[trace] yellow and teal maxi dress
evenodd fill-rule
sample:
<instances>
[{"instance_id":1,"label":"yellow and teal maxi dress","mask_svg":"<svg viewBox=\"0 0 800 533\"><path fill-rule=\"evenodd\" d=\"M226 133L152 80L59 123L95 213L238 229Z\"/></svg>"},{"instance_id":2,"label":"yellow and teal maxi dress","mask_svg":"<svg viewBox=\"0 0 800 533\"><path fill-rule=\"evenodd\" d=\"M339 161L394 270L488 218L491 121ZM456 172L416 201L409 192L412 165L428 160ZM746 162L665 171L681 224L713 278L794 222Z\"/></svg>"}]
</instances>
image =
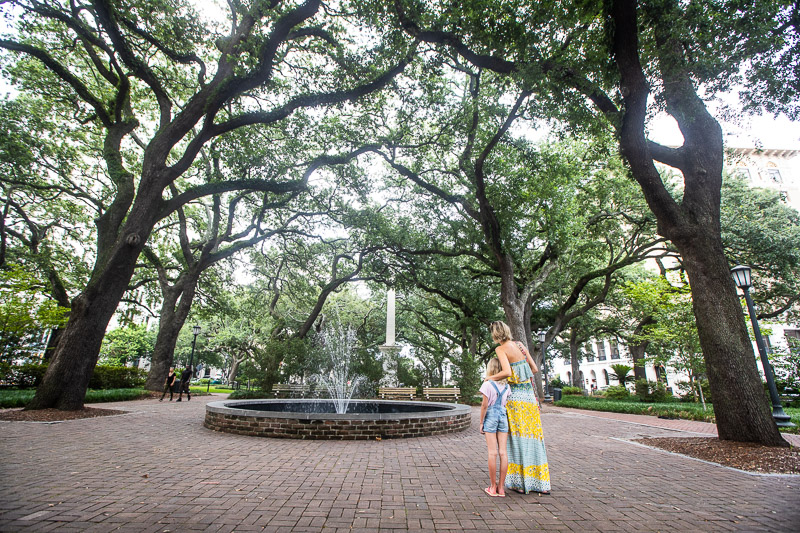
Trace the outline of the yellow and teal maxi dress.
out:
<instances>
[{"instance_id":1,"label":"yellow and teal maxi dress","mask_svg":"<svg viewBox=\"0 0 800 533\"><path fill-rule=\"evenodd\" d=\"M531 380L533 373L527 361L523 360L511 364L512 375L506 380L512 389L507 404L507 411L509 427L509 434L507 447L508 457L508 471L505 483L506 487L526 494L531 492L550 493L550 478L541 422L539 404Z\"/></svg>"}]
</instances>

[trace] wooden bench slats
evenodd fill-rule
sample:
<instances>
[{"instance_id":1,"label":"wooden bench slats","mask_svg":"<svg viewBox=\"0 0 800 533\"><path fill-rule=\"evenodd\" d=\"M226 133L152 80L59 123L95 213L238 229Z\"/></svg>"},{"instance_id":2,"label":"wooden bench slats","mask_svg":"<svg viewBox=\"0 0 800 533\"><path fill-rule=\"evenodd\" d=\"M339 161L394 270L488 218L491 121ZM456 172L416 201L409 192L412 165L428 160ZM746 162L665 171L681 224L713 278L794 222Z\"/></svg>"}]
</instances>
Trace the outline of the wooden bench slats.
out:
<instances>
[{"instance_id":1,"label":"wooden bench slats","mask_svg":"<svg viewBox=\"0 0 800 533\"><path fill-rule=\"evenodd\" d=\"M433 399L454 399L456 402L460 396L460 388L450 388L452 387L443 388L427 387L423 389L423 394L426 400Z\"/></svg>"},{"instance_id":2,"label":"wooden bench slats","mask_svg":"<svg viewBox=\"0 0 800 533\"><path fill-rule=\"evenodd\" d=\"M287 393L292 395L297 394L304 396L310 392L310 386L306 384L274 384L272 390L276 397L280 394L287 394Z\"/></svg>"},{"instance_id":3,"label":"wooden bench slats","mask_svg":"<svg viewBox=\"0 0 800 533\"><path fill-rule=\"evenodd\" d=\"M399 398L413 400L416 393L416 388L412 387L382 387L378 389L378 394L381 399L388 399Z\"/></svg>"}]
</instances>

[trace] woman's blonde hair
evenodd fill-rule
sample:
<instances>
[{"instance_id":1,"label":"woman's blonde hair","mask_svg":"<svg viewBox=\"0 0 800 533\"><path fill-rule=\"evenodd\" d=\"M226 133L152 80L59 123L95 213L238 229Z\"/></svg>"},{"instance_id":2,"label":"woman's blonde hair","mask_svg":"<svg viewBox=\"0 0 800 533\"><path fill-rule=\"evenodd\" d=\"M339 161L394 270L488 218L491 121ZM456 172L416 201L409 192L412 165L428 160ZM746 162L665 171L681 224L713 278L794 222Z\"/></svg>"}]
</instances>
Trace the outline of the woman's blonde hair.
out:
<instances>
[{"instance_id":1,"label":"woman's blonde hair","mask_svg":"<svg viewBox=\"0 0 800 533\"><path fill-rule=\"evenodd\" d=\"M501 344L507 341L512 340L512 336L511 331L508 325L501 321L493 321L490 326L490 331L492 338L496 343Z\"/></svg>"},{"instance_id":2,"label":"woman's blonde hair","mask_svg":"<svg viewBox=\"0 0 800 533\"><path fill-rule=\"evenodd\" d=\"M487 366L487 377L502 372L502 365L497 357L494 357L488 361ZM505 384L508 381L505 379L501 380L496 380L497 383Z\"/></svg>"}]
</instances>

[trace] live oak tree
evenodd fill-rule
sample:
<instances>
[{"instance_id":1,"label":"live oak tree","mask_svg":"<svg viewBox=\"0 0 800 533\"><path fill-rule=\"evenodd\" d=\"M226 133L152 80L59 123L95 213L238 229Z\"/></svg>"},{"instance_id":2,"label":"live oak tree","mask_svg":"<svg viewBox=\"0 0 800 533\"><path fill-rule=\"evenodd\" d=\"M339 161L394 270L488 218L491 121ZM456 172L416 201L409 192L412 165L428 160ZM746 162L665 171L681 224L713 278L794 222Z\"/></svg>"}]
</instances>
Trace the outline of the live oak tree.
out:
<instances>
[{"instance_id":1,"label":"live oak tree","mask_svg":"<svg viewBox=\"0 0 800 533\"><path fill-rule=\"evenodd\" d=\"M373 149L397 177L388 177L388 194L399 198L411 193L424 197L396 210L414 213L401 232L408 239L410 224L418 227L417 233L429 235L428 243L397 245L398 251L420 255L462 256L473 260L472 271L497 284L501 305L514 337L524 341L541 364L539 345L531 336L531 323L537 307L545 308L539 314L539 324L548 326L548 343L573 319L600 303L614 280L615 272L658 252L661 239L654 237L652 221L623 186L616 192L612 184L624 183L604 176L620 172L603 162L602 142L536 146L518 132L535 126L541 108L529 91L521 90L504 101L504 81L491 73L482 73L452 58L445 62L437 85L425 79L413 95L400 97L406 103L422 92L429 100L424 112L406 116L393 128L390 120L378 120L376 137L386 139L386 147Z\"/></svg>"},{"instance_id":2,"label":"live oak tree","mask_svg":"<svg viewBox=\"0 0 800 533\"><path fill-rule=\"evenodd\" d=\"M92 216L97 214L80 177L94 172L96 167L75 144L86 138L68 131L58 114L58 107L41 98L20 97L0 103L3 120L0 126L0 202L3 206L0 216L0 269L19 269L40 280L39 294L62 308L64 319L68 316L71 298L87 280L92 253L82 249L82 242L93 239ZM53 323L44 357L49 359L57 343L65 321Z\"/></svg>"},{"instance_id":3,"label":"live oak tree","mask_svg":"<svg viewBox=\"0 0 800 533\"><path fill-rule=\"evenodd\" d=\"M751 294L757 307L759 320L778 319L790 322L800 318L800 212L785 204L778 191L750 187L746 181L735 175L726 175L723 181L721 193L721 216L722 238L727 257L735 264L747 264L753 269Z\"/></svg>"},{"instance_id":4,"label":"live oak tree","mask_svg":"<svg viewBox=\"0 0 800 533\"><path fill-rule=\"evenodd\" d=\"M178 209L175 215L163 221L156 229L154 242L144 248L143 255L155 271L161 294L161 310L159 316L159 330L146 386L149 390L160 390L172 363L175 344L189 314L199 282L205 271L219 262L238 255L278 234L305 232L310 220L324 213L315 205L305 205L297 199L303 197L299 191L280 194L244 190L233 193L215 194L211 198L200 199ZM273 139L270 145L273 157L265 157L264 151L249 145L260 137L259 132L254 132L246 139L214 145L208 158L203 154L202 172L209 174L209 181L226 181L226 176L246 176L259 172L276 180L290 166L303 167L294 156L281 166L280 150L276 150L277 140ZM357 155L356 151L340 158L332 157L318 158L306 164L307 173L323 164L345 163ZM298 140L295 136L284 135L296 148ZM270 162L269 169L261 168L265 158ZM171 243L178 243L177 249Z\"/></svg>"},{"instance_id":5,"label":"live oak tree","mask_svg":"<svg viewBox=\"0 0 800 533\"><path fill-rule=\"evenodd\" d=\"M279 181L259 176L215 182L180 181L207 143L238 129L290 121L295 110L341 105L382 88L406 66L408 49L402 45L386 47L381 35L372 32L373 40L347 35L339 15L323 8L319 0L286 3L279 1L229 2L228 29L205 27L187 2L179 0L105 2L101 0L79 5L31 0L4 2L2 11L18 13L15 30L0 39L0 47L6 51L8 73L22 91L38 91L72 109L76 122L96 131L102 142L102 158L114 189L107 207L97 219L96 259L88 283L72 301L70 318L44 378L28 408L80 409L105 329L127 287L139 257L155 225L187 203L204 196L238 190L284 193L305 188L308 175L283 175Z\"/></svg>"},{"instance_id":6,"label":"live oak tree","mask_svg":"<svg viewBox=\"0 0 800 533\"><path fill-rule=\"evenodd\" d=\"M505 2L468 3L449 7L396 0L393 13L410 35L427 42L439 44L473 64L509 76L540 97L549 96L551 117L567 120L576 128L609 128L615 133L621 152L658 221L658 232L677 246L691 284L693 307L714 400L719 438L787 447L765 403L753 352L721 240L720 205L723 159L723 131L701 97L727 90L749 63L773 75L776 65L785 67L797 53L796 8L788 1L756 1L741 7L737 2L683 3L673 0L615 0L603 3L559 2L557 8L549 3L527 2L511 5ZM656 107L665 110L678 124L685 142L677 149L648 140L648 120ZM669 192L656 165L659 161L680 171L683 178L682 196L676 199ZM796 107L796 100L768 100L765 107L772 111ZM751 104L765 106L763 95L776 92L758 91L760 84L753 84ZM786 94L796 94L798 78L793 74L785 79ZM782 86L776 77L769 84L773 89Z\"/></svg>"}]
</instances>

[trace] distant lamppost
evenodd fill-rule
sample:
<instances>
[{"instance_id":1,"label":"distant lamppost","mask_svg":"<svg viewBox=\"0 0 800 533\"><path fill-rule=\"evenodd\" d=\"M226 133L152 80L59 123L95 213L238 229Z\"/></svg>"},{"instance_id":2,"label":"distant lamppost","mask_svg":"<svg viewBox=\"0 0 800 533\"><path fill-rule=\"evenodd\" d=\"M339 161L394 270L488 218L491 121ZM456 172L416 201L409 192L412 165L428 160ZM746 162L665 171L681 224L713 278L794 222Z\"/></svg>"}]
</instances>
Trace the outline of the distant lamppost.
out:
<instances>
[{"instance_id":1,"label":"distant lamppost","mask_svg":"<svg viewBox=\"0 0 800 533\"><path fill-rule=\"evenodd\" d=\"M191 369L192 373L192 377L194 377L194 373L193 360L195 350L196 340L202 328L198 325L194 325L192 329L193 329L193 334L194 336L192 344L192 348L191 352L189 368Z\"/></svg>"},{"instance_id":2,"label":"distant lamppost","mask_svg":"<svg viewBox=\"0 0 800 533\"><path fill-rule=\"evenodd\" d=\"M542 357L544 376L544 401L550 401L551 399L549 389L547 368L546 357L546 348L545 344L546 338L546 331L540 331L538 335L541 345Z\"/></svg>"},{"instance_id":3,"label":"distant lamppost","mask_svg":"<svg viewBox=\"0 0 800 533\"><path fill-rule=\"evenodd\" d=\"M731 275L737 287L742 289L744 294L754 333L764 372L768 386L773 408L772 416L779 427L794 427L794 424L790 422L791 417L784 413L775 384L771 365L768 359L768 354L766 345L762 336L756 316L755 306L749 293L749 289L751 286L751 267L743 265L737 265L731 269Z\"/></svg>"}]
</instances>

